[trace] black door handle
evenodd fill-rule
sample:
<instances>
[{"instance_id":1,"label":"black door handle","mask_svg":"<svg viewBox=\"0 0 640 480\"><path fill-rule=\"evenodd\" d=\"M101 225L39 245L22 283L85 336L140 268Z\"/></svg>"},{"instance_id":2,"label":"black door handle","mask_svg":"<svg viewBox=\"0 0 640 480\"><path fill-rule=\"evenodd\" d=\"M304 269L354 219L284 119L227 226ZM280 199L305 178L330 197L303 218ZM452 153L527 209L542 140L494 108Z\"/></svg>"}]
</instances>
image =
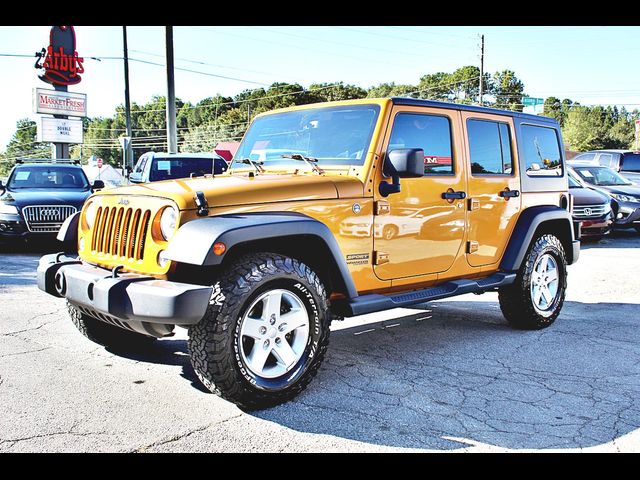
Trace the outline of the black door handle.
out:
<instances>
[{"instance_id":1,"label":"black door handle","mask_svg":"<svg viewBox=\"0 0 640 480\"><path fill-rule=\"evenodd\" d=\"M458 199L462 199L466 198L466 193L462 191L449 191L442 193L442 198L445 199L449 200Z\"/></svg>"},{"instance_id":2,"label":"black door handle","mask_svg":"<svg viewBox=\"0 0 640 480\"><path fill-rule=\"evenodd\" d=\"M504 190L499 192L499 196L503 197L504 198L518 197L521 195L520 194L519 190L510 190L506 189Z\"/></svg>"}]
</instances>

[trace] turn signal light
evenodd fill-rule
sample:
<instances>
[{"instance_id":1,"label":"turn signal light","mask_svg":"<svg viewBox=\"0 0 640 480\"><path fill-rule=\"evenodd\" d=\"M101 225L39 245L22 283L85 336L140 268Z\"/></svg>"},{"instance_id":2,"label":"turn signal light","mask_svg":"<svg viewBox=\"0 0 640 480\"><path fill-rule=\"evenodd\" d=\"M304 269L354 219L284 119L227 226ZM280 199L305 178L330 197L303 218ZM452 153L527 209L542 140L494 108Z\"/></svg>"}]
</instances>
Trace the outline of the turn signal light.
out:
<instances>
[{"instance_id":1,"label":"turn signal light","mask_svg":"<svg viewBox=\"0 0 640 480\"><path fill-rule=\"evenodd\" d=\"M224 243L220 242L216 242L213 246L213 253L219 256L223 254L226 250L226 246Z\"/></svg>"}]
</instances>

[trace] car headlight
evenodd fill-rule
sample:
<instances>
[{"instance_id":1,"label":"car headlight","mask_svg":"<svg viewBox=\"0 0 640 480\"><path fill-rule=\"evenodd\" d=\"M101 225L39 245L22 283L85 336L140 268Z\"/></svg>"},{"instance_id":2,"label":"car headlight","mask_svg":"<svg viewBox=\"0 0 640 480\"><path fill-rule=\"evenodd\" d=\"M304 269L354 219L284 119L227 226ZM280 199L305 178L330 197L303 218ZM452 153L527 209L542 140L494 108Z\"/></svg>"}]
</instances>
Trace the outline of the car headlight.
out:
<instances>
[{"instance_id":1,"label":"car headlight","mask_svg":"<svg viewBox=\"0 0 640 480\"><path fill-rule=\"evenodd\" d=\"M172 236L175 230L177 217L177 210L173 207L166 207L163 211L160 220L160 227L161 233L164 239L168 241Z\"/></svg>"},{"instance_id":2,"label":"car headlight","mask_svg":"<svg viewBox=\"0 0 640 480\"><path fill-rule=\"evenodd\" d=\"M85 221L87 225L88 229L91 229L94 223L96 216L97 211L95 202L91 202L86 208L84 215L85 215Z\"/></svg>"},{"instance_id":3,"label":"car headlight","mask_svg":"<svg viewBox=\"0 0 640 480\"><path fill-rule=\"evenodd\" d=\"M17 207L13 206L14 205L9 205L2 203L0 203L0 213L5 214L19 214Z\"/></svg>"},{"instance_id":4,"label":"car headlight","mask_svg":"<svg viewBox=\"0 0 640 480\"><path fill-rule=\"evenodd\" d=\"M628 195L612 193L611 196L617 200L625 202L638 202L638 198Z\"/></svg>"}]
</instances>

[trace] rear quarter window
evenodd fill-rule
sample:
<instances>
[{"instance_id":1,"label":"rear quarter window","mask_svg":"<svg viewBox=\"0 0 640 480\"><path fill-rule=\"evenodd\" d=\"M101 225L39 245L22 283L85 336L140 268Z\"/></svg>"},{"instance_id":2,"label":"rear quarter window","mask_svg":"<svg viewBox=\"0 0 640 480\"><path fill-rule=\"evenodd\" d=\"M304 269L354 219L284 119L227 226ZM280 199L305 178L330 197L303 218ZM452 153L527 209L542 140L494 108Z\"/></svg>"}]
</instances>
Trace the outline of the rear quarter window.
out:
<instances>
[{"instance_id":1,"label":"rear quarter window","mask_svg":"<svg viewBox=\"0 0 640 480\"><path fill-rule=\"evenodd\" d=\"M539 177L544 176L561 177L563 174L563 166L560 147L556 130L552 128L533 125L523 124L521 129L522 133L522 149L526 174L531 177Z\"/></svg>"}]
</instances>

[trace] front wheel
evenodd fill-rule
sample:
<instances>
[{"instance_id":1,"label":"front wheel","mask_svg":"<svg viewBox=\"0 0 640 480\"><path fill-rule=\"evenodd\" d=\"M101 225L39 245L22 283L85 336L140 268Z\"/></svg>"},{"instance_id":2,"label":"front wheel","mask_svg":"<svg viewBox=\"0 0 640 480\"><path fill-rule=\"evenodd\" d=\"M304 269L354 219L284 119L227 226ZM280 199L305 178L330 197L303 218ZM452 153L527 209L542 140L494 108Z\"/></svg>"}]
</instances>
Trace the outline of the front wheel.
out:
<instances>
[{"instance_id":1,"label":"front wheel","mask_svg":"<svg viewBox=\"0 0 640 480\"><path fill-rule=\"evenodd\" d=\"M247 410L266 408L288 401L303 391L315 375L322 361L328 344L330 317L325 290L317 275L308 267L297 260L271 253L259 253L238 258L215 285L208 310L203 319L189 330L189 349L193 367L199 379L211 391Z\"/></svg>"},{"instance_id":2,"label":"front wheel","mask_svg":"<svg viewBox=\"0 0 640 480\"><path fill-rule=\"evenodd\" d=\"M509 324L518 329L535 330L545 328L551 325L559 315L564 301L567 282L567 265L565 251L559 239L552 234L545 234L536 239L530 248L517 275L515 283L499 289L499 300L501 309Z\"/></svg>"}]
</instances>

